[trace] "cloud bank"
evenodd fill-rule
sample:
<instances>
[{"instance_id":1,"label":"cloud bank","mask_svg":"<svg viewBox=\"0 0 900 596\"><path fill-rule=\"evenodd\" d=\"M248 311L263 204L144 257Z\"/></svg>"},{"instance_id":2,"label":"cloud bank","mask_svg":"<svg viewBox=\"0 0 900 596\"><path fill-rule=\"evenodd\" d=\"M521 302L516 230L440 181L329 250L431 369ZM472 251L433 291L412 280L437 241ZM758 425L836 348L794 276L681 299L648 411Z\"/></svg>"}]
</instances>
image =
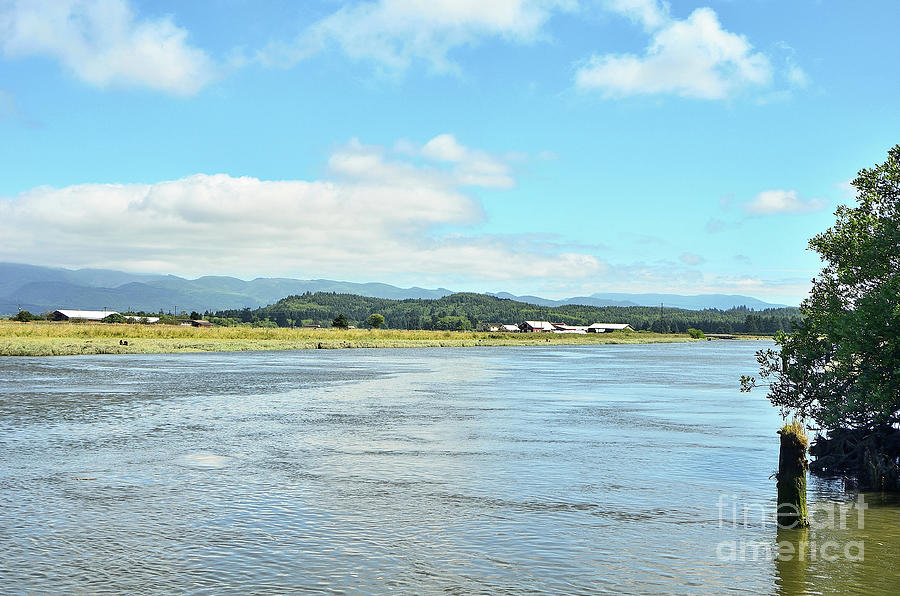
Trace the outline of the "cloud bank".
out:
<instances>
[{"instance_id":1,"label":"cloud bank","mask_svg":"<svg viewBox=\"0 0 900 596\"><path fill-rule=\"evenodd\" d=\"M269 181L254 178L200 174L152 184L84 184L60 188L38 187L11 198L0 199L0 234L5 240L0 251L0 259L77 267L87 266L189 274L216 273L251 276L274 273L369 279L481 279L500 280L528 277L580 278L601 272L606 265L596 256L521 237L499 237L471 232L484 216L479 202L461 190L468 187L507 188L513 183L512 169L499 158L463 145L450 135L441 135L420 146L405 142L407 155L352 140L330 156L330 179Z\"/></svg>"}]
</instances>

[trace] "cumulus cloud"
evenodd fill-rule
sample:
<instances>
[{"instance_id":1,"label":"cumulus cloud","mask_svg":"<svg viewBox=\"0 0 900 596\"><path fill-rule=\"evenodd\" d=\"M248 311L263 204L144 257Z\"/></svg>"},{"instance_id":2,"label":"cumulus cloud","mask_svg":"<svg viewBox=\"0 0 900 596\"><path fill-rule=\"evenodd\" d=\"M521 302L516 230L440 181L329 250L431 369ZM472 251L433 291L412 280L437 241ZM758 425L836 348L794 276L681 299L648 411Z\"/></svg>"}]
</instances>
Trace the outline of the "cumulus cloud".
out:
<instances>
[{"instance_id":1,"label":"cumulus cloud","mask_svg":"<svg viewBox=\"0 0 900 596\"><path fill-rule=\"evenodd\" d=\"M378 0L347 5L308 28L292 43L273 44L258 54L257 58L265 63L289 66L334 44L350 58L372 60L388 68L398 70L406 68L415 60L422 60L438 71L456 70L456 66L447 55L456 47L476 44L481 38L496 37L521 43L531 42L541 36L541 28L555 10L574 7L576 0L493 0L489 2L474 0Z\"/></svg>"},{"instance_id":2,"label":"cumulus cloud","mask_svg":"<svg viewBox=\"0 0 900 596\"><path fill-rule=\"evenodd\" d=\"M11 0L0 5L0 47L7 58L46 56L57 60L78 79L99 87L143 87L178 95L193 95L213 79L215 67L208 55L187 42L187 31L175 25L171 18L138 19L127 0Z\"/></svg>"},{"instance_id":3,"label":"cumulus cloud","mask_svg":"<svg viewBox=\"0 0 900 596\"><path fill-rule=\"evenodd\" d=\"M818 211L827 206L827 202L823 199L819 198L804 199L800 197L796 190L787 190L776 189L759 192L754 199L747 203L744 207L748 213L762 215L769 215L785 213L804 213Z\"/></svg>"},{"instance_id":4,"label":"cumulus cloud","mask_svg":"<svg viewBox=\"0 0 900 596\"><path fill-rule=\"evenodd\" d=\"M509 279L546 276L579 278L601 272L606 264L592 254L579 252L564 246L518 238L461 233L485 218L480 203L460 189L471 183L465 170L456 169L479 152L454 141L463 150L448 168L411 159L377 146L368 146L354 140L334 152L329 163L332 176L325 180L260 180L256 178L201 174L152 184L83 184L63 188L37 187L14 197L0 198L0 259L75 267L90 266L183 273L264 274L286 273L335 277L425 280L437 275L444 279ZM480 185L503 187L506 183L487 177ZM427 144L416 147L421 157Z\"/></svg>"},{"instance_id":5,"label":"cumulus cloud","mask_svg":"<svg viewBox=\"0 0 900 596\"><path fill-rule=\"evenodd\" d=\"M768 84L772 77L772 67L767 57L756 51L745 37L723 29L715 12L709 8L698 8L684 20L671 19L667 5L647 0L615 0L610 7L642 23L647 30L653 32L650 43L643 56L632 54L613 54L593 55L576 71L576 85L579 89L600 91L605 97L622 97L636 95L672 94L684 97L714 100L726 99L743 88Z\"/></svg>"}]
</instances>

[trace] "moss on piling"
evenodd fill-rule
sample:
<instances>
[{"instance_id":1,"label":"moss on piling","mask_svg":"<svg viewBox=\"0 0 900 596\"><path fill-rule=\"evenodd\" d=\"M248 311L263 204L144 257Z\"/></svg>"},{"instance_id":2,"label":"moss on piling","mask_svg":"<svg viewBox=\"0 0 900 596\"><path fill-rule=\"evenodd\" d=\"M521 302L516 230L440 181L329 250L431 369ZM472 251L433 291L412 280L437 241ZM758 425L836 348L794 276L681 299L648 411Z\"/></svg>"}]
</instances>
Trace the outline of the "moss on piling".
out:
<instances>
[{"instance_id":1,"label":"moss on piling","mask_svg":"<svg viewBox=\"0 0 900 596\"><path fill-rule=\"evenodd\" d=\"M779 466L777 476L777 524L783 528L808 527L807 492L807 482L806 473L808 469L807 452L809 441L802 423L795 417L790 423L786 423L778 432L780 436L780 445Z\"/></svg>"}]
</instances>

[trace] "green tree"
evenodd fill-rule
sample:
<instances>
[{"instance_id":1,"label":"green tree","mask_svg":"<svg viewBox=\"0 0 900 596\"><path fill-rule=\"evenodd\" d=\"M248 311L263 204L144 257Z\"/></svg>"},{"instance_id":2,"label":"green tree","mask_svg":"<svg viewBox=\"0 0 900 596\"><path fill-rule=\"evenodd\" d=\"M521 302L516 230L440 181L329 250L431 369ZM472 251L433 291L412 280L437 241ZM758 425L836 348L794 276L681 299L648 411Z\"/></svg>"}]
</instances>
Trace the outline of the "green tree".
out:
<instances>
[{"instance_id":1,"label":"green tree","mask_svg":"<svg viewBox=\"0 0 900 596\"><path fill-rule=\"evenodd\" d=\"M102 319L102 322L109 323L126 323L128 320L122 315L118 313L113 313L108 315Z\"/></svg>"},{"instance_id":2,"label":"green tree","mask_svg":"<svg viewBox=\"0 0 900 596\"><path fill-rule=\"evenodd\" d=\"M40 320L42 317L35 315L30 312L26 310L21 310L13 317L11 317L11 321L12 320L23 322L27 322L35 320Z\"/></svg>"},{"instance_id":3,"label":"green tree","mask_svg":"<svg viewBox=\"0 0 900 596\"><path fill-rule=\"evenodd\" d=\"M802 320L796 324L792 334L776 334L777 348L757 352L761 378L769 382L768 398L786 415L793 411L826 430L886 428L900 423L900 148L900 144L890 150L886 163L862 170L852 184L857 190L857 207L838 207L834 226L810 240L809 246L821 256L825 266L814 281L810 296L801 303ZM742 389L746 391L757 384L754 378L742 377Z\"/></svg>"},{"instance_id":4,"label":"green tree","mask_svg":"<svg viewBox=\"0 0 900 596\"><path fill-rule=\"evenodd\" d=\"M383 315L376 313L369 315L367 321L368 325L373 328L377 329L384 325L385 321L385 317Z\"/></svg>"},{"instance_id":5,"label":"green tree","mask_svg":"<svg viewBox=\"0 0 900 596\"><path fill-rule=\"evenodd\" d=\"M335 318L334 318L332 322L332 326L336 328L347 329L349 326L349 322L347 318L344 314L340 314Z\"/></svg>"}]
</instances>

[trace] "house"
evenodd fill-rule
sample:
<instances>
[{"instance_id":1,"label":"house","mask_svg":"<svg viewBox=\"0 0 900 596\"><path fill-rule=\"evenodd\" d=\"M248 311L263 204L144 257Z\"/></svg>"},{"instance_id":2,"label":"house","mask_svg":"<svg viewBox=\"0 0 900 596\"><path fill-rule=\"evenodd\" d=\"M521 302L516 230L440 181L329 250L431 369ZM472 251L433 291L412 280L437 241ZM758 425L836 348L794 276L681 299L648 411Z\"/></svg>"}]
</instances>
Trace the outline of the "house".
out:
<instances>
[{"instance_id":1,"label":"house","mask_svg":"<svg viewBox=\"0 0 900 596\"><path fill-rule=\"evenodd\" d=\"M214 326L211 322L204 320L191 320L190 325L194 327L212 327Z\"/></svg>"},{"instance_id":2,"label":"house","mask_svg":"<svg viewBox=\"0 0 900 596\"><path fill-rule=\"evenodd\" d=\"M603 333L617 331L635 331L629 324L621 323L595 323L586 328L588 333Z\"/></svg>"},{"instance_id":3,"label":"house","mask_svg":"<svg viewBox=\"0 0 900 596\"><path fill-rule=\"evenodd\" d=\"M521 332L520 326L509 324L501 324L499 330L505 332Z\"/></svg>"},{"instance_id":4,"label":"house","mask_svg":"<svg viewBox=\"0 0 900 596\"><path fill-rule=\"evenodd\" d=\"M66 321L74 319L92 321L100 321L110 315L115 314L120 314L116 311L108 310L89 310L67 309L59 309L52 312L50 318L56 321Z\"/></svg>"},{"instance_id":5,"label":"house","mask_svg":"<svg viewBox=\"0 0 900 596\"><path fill-rule=\"evenodd\" d=\"M525 321L518 326L519 330L523 332L552 332L556 329L552 323L545 321Z\"/></svg>"}]
</instances>

